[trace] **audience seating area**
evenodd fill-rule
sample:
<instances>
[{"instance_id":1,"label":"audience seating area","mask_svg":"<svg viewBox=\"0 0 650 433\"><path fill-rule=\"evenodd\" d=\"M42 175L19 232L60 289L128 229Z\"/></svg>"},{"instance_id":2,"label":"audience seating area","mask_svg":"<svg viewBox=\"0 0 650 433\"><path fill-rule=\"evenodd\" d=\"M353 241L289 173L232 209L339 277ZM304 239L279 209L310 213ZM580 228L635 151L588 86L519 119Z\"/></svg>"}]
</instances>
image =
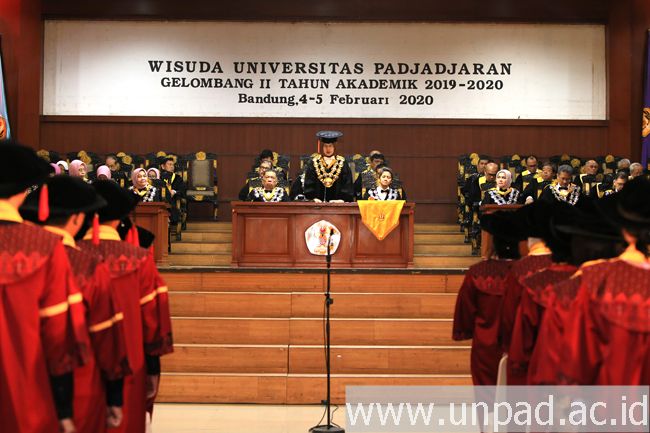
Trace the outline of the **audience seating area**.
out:
<instances>
[{"instance_id":1,"label":"audience seating area","mask_svg":"<svg viewBox=\"0 0 650 433\"><path fill-rule=\"evenodd\" d=\"M76 159L83 161L87 165L88 177L92 181L95 177L95 172L98 167L105 164L106 158L111 155L116 157L118 178L114 180L127 189L131 184L131 173L134 169L141 168L147 169L152 168L160 169L159 158L170 156L175 160L175 173L182 178L186 186L186 190L181 199L175 202L181 217L175 227L170 227L170 231L179 239L186 226L188 207L188 203L209 203L214 219L217 219L218 207L218 189L217 178L218 162L216 154L202 151L181 155L177 155L163 151L154 152L145 154L129 154L119 151L114 153L101 155L93 152L83 150L76 152L60 153L55 151L39 150L38 155L49 162L54 163L64 161L68 163Z\"/></svg>"},{"instance_id":2,"label":"audience seating area","mask_svg":"<svg viewBox=\"0 0 650 433\"><path fill-rule=\"evenodd\" d=\"M480 251L480 222L478 216L478 204L469 202L468 198L463 193L463 188L472 175L477 173L477 165L481 159L488 159L497 163L500 169L506 169L511 172L513 180L526 169L526 159L529 155L520 155L516 154L494 157L473 153L461 155L458 159L457 188L457 214L461 232L465 233L465 243L471 243L473 254L478 255ZM590 160L595 160L598 164L597 181L606 185L612 183L619 162L623 157L611 155L592 157L581 157L565 154L546 157L536 156L540 170L543 162L549 161L558 166L566 164L572 167L576 176L584 172L585 163ZM645 174L650 173L650 158L645 165Z\"/></svg>"}]
</instances>

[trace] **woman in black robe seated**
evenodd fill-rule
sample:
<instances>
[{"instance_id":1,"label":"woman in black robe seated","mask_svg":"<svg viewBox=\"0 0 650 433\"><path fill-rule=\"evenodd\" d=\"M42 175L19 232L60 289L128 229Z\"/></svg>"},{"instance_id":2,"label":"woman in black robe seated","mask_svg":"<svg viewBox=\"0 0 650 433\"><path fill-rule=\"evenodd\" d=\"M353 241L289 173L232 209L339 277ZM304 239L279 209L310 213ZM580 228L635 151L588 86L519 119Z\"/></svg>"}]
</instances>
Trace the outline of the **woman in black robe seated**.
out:
<instances>
[{"instance_id":1,"label":"woman in black robe seated","mask_svg":"<svg viewBox=\"0 0 650 433\"><path fill-rule=\"evenodd\" d=\"M392 188L390 186L393 180L393 170L387 167L383 167L379 173L379 185L375 188L366 190L363 198L367 200L404 200L405 198L400 190Z\"/></svg>"},{"instance_id":2,"label":"woman in black robe seated","mask_svg":"<svg viewBox=\"0 0 650 433\"><path fill-rule=\"evenodd\" d=\"M141 201L146 202L155 202L162 201L160 189L150 184L147 172L144 168L138 168L132 171L131 177L133 185L128 189L133 192L133 193L141 197Z\"/></svg>"},{"instance_id":3,"label":"woman in black robe seated","mask_svg":"<svg viewBox=\"0 0 650 433\"><path fill-rule=\"evenodd\" d=\"M481 204L486 205L490 204L495 205L502 205L521 204L523 197L518 189L511 186L512 182L512 173L508 170L503 169L498 171L496 177L496 187L490 189L486 191L484 198Z\"/></svg>"}]
</instances>

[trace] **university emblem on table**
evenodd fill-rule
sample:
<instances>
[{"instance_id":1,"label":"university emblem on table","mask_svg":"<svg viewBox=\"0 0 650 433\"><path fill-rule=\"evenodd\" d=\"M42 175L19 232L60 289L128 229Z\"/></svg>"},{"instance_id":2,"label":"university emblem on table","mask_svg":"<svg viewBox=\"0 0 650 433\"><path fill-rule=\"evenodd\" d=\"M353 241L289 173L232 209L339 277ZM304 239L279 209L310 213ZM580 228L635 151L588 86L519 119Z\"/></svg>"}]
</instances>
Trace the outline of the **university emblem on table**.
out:
<instances>
[{"instance_id":1,"label":"university emblem on table","mask_svg":"<svg viewBox=\"0 0 650 433\"><path fill-rule=\"evenodd\" d=\"M322 220L315 223L305 230L305 239L308 250L311 254L323 256L327 254L327 248L328 238L331 232L330 253L333 254L337 251L341 238L341 233L333 224L325 220Z\"/></svg>"}]
</instances>

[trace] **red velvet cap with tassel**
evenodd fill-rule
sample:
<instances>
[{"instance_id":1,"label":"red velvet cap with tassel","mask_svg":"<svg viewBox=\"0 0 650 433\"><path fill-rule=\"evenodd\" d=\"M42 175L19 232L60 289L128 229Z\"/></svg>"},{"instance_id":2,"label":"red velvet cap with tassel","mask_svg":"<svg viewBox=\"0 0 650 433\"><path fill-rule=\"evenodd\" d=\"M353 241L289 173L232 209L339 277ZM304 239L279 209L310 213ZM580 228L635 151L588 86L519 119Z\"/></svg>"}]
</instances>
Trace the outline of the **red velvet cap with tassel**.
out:
<instances>
[{"instance_id":1,"label":"red velvet cap with tassel","mask_svg":"<svg viewBox=\"0 0 650 433\"><path fill-rule=\"evenodd\" d=\"M38 217L39 222L45 222L49 217L50 212L49 205L49 193L47 184L43 184L40 190L39 200Z\"/></svg>"},{"instance_id":2,"label":"red velvet cap with tassel","mask_svg":"<svg viewBox=\"0 0 650 433\"><path fill-rule=\"evenodd\" d=\"M126 235L125 241L129 244L133 244L133 232L130 228Z\"/></svg>"},{"instance_id":3,"label":"red velvet cap with tassel","mask_svg":"<svg viewBox=\"0 0 650 433\"><path fill-rule=\"evenodd\" d=\"M93 245L99 245L100 241L99 236L99 216L96 212L93 217L92 232L92 241Z\"/></svg>"},{"instance_id":4,"label":"red velvet cap with tassel","mask_svg":"<svg viewBox=\"0 0 650 433\"><path fill-rule=\"evenodd\" d=\"M130 231L132 234L132 244L139 247L140 245L139 236L138 232L137 227L134 223L132 227L130 230Z\"/></svg>"}]
</instances>

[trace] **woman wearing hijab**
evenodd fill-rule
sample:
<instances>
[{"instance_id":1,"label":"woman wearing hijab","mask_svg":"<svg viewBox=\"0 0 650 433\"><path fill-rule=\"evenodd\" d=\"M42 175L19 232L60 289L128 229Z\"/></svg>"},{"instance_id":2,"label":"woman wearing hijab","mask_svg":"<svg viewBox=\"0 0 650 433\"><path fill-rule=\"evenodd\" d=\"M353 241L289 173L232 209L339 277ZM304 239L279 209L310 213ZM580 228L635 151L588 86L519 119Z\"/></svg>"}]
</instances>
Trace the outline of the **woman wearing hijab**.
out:
<instances>
[{"instance_id":1,"label":"woman wearing hijab","mask_svg":"<svg viewBox=\"0 0 650 433\"><path fill-rule=\"evenodd\" d=\"M69 169L68 163L66 161L62 160L58 161L55 165L59 166L62 174L67 174Z\"/></svg>"},{"instance_id":2,"label":"woman wearing hijab","mask_svg":"<svg viewBox=\"0 0 650 433\"><path fill-rule=\"evenodd\" d=\"M160 171L156 168L150 167L146 171L149 182L152 186L158 189L160 197L162 200L166 199L167 190L166 190L164 181L161 179L161 175Z\"/></svg>"},{"instance_id":3,"label":"woman wearing hijab","mask_svg":"<svg viewBox=\"0 0 650 433\"><path fill-rule=\"evenodd\" d=\"M146 169L138 168L133 170L131 175L132 185L129 190L141 197L141 201L148 202L161 201L160 189L150 184Z\"/></svg>"},{"instance_id":4,"label":"woman wearing hijab","mask_svg":"<svg viewBox=\"0 0 650 433\"><path fill-rule=\"evenodd\" d=\"M87 166L83 161L79 160L73 160L69 165L69 175L73 177L78 177L85 181L85 182L89 182L87 174Z\"/></svg>"},{"instance_id":5,"label":"woman wearing hijab","mask_svg":"<svg viewBox=\"0 0 650 433\"><path fill-rule=\"evenodd\" d=\"M62 170L60 166L54 163L50 163L50 165L53 169L54 170L53 175L60 175Z\"/></svg>"},{"instance_id":6,"label":"woman wearing hijab","mask_svg":"<svg viewBox=\"0 0 650 433\"><path fill-rule=\"evenodd\" d=\"M160 172L158 169L154 168L149 168L147 171L147 175L150 180L156 179L160 179Z\"/></svg>"},{"instance_id":7,"label":"woman wearing hijab","mask_svg":"<svg viewBox=\"0 0 650 433\"><path fill-rule=\"evenodd\" d=\"M492 188L487 191L481 205L491 204L496 205L503 205L520 204L522 197L519 190L511 186L512 182L512 173L508 170L502 169L497 172L496 179L496 187Z\"/></svg>"},{"instance_id":8,"label":"woman wearing hijab","mask_svg":"<svg viewBox=\"0 0 650 433\"><path fill-rule=\"evenodd\" d=\"M112 180L112 176L110 168L106 165L102 165L97 168L96 172L97 176L97 180Z\"/></svg>"}]
</instances>

